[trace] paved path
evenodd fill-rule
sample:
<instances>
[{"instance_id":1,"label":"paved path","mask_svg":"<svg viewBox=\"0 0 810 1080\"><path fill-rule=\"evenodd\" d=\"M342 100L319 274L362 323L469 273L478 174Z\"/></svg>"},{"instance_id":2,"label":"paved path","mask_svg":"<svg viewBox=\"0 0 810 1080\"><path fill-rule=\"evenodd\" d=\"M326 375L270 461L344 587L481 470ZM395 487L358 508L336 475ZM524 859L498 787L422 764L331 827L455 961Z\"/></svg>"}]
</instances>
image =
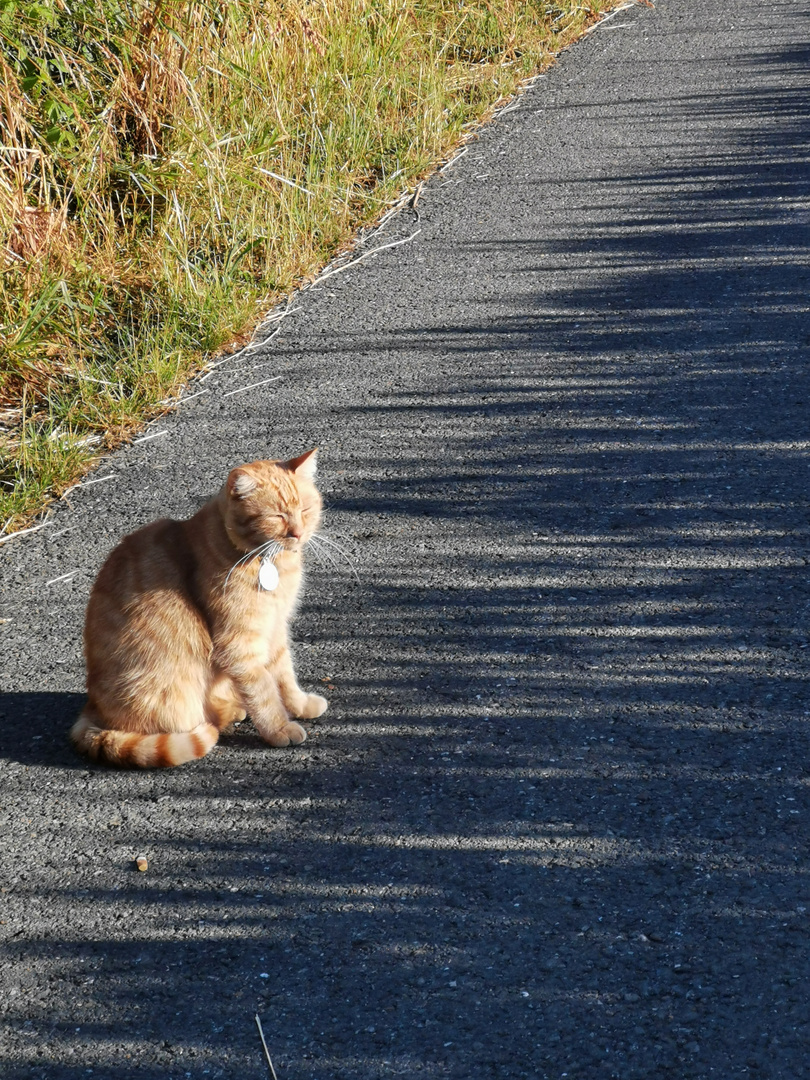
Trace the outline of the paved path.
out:
<instances>
[{"instance_id":1,"label":"paved path","mask_svg":"<svg viewBox=\"0 0 810 1080\"><path fill-rule=\"evenodd\" d=\"M2 742L4 1029L0 1070L10 1078L260 1078L266 1075L253 1016L260 1013L280 1080L659 1078L799 1077L807 1074L809 870L808 534L810 6L806 0L664 0L623 13L576 48L425 190L419 236L308 291L265 353L225 366L205 394L150 430L169 433L115 454L97 474L115 479L78 489L47 530L4 546ZM345 545L360 573L315 567L296 632L305 684L328 678L331 709L302 750L266 750L245 725L203 762L164 774L99 772L74 759L64 737L81 699L80 627L91 578L119 535L161 514L189 515L218 485L230 465L255 456L298 452L319 443L331 534ZM416 225L406 212L370 243L407 237ZM282 380L252 393L224 394L277 373ZM148 873L131 870L137 854L148 855Z\"/></svg>"}]
</instances>

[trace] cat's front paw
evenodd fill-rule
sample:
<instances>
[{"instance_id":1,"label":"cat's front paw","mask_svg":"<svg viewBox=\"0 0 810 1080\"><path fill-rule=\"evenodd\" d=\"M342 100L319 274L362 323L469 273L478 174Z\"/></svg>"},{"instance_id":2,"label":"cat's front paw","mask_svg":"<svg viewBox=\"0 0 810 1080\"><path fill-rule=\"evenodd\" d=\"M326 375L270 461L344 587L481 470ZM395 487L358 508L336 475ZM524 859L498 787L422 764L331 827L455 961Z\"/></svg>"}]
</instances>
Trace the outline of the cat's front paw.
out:
<instances>
[{"instance_id":1,"label":"cat's front paw","mask_svg":"<svg viewBox=\"0 0 810 1080\"><path fill-rule=\"evenodd\" d=\"M313 719L322 715L328 709L328 701L323 697L316 694L305 694L295 711L295 715L303 719Z\"/></svg>"},{"instance_id":2,"label":"cat's front paw","mask_svg":"<svg viewBox=\"0 0 810 1080\"><path fill-rule=\"evenodd\" d=\"M262 736L265 742L275 747L284 747L291 744L296 745L303 743L307 737L306 731L301 726L294 722L288 721L275 731Z\"/></svg>"}]
</instances>

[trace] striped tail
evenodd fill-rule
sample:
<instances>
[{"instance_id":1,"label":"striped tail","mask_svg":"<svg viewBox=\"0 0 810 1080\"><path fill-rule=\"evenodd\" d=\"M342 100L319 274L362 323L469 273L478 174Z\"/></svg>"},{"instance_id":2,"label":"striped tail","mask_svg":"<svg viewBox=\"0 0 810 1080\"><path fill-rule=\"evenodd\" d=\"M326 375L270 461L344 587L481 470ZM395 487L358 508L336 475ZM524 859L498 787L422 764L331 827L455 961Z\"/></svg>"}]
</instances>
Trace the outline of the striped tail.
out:
<instances>
[{"instance_id":1,"label":"striped tail","mask_svg":"<svg viewBox=\"0 0 810 1080\"><path fill-rule=\"evenodd\" d=\"M108 764L123 767L155 768L175 766L204 756L213 748L219 737L219 730L211 724L202 723L190 732L161 733L148 735L100 728L83 712L71 730L70 737L77 750L95 761L103 761Z\"/></svg>"}]
</instances>

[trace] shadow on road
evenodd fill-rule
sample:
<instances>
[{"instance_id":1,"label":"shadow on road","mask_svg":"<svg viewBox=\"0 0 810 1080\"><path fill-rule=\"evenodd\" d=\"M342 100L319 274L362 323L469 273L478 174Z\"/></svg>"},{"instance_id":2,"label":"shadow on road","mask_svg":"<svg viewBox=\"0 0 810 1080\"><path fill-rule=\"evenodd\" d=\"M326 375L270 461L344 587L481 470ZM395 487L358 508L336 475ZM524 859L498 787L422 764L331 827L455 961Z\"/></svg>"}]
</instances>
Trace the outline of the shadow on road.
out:
<instances>
[{"instance_id":1,"label":"shadow on road","mask_svg":"<svg viewBox=\"0 0 810 1080\"><path fill-rule=\"evenodd\" d=\"M45 692L0 693L0 758L29 766L46 766L64 768L76 767L80 760L68 746L68 733L87 698L82 694Z\"/></svg>"}]
</instances>

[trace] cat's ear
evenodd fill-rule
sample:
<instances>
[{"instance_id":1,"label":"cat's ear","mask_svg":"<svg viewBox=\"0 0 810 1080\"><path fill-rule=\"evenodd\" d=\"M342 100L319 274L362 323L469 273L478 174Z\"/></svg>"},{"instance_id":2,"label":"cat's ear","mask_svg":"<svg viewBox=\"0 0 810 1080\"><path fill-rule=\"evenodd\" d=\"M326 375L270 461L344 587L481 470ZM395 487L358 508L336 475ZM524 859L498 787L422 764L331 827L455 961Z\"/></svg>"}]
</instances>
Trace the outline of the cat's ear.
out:
<instances>
[{"instance_id":1,"label":"cat's ear","mask_svg":"<svg viewBox=\"0 0 810 1080\"><path fill-rule=\"evenodd\" d=\"M317 469L317 447L298 457L285 462L284 467L293 472L298 476L310 481L314 481Z\"/></svg>"},{"instance_id":2,"label":"cat's ear","mask_svg":"<svg viewBox=\"0 0 810 1080\"><path fill-rule=\"evenodd\" d=\"M232 470L228 476L227 485L228 494L234 498L239 499L244 498L253 492L258 485L257 478L243 467L239 467Z\"/></svg>"}]
</instances>

